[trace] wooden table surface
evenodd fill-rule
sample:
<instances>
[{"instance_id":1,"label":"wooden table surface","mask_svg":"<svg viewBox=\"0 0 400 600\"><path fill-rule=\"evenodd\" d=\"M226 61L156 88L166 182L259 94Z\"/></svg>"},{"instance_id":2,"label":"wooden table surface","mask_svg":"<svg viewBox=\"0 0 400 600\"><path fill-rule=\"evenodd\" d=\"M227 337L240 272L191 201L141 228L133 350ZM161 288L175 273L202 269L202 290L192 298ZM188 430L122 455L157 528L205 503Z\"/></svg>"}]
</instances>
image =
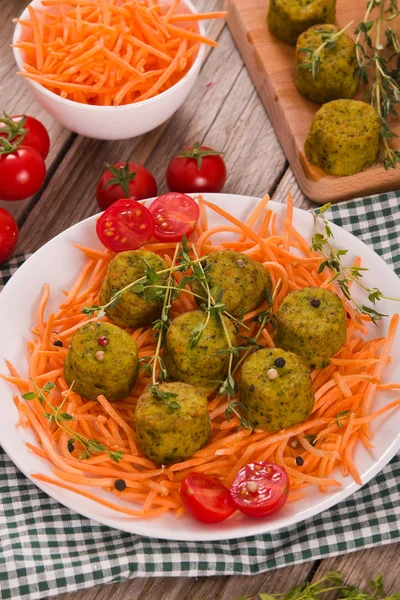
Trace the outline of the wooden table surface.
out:
<instances>
[{"instance_id":1,"label":"wooden table surface","mask_svg":"<svg viewBox=\"0 0 400 600\"><path fill-rule=\"evenodd\" d=\"M0 0L0 109L15 114L26 112L41 119L49 130L52 144L47 163L48 172L44 188L30 200L12 203L0 201L0 205L13 213L20 226L20 237L17 252L33 252L61 231L98 211L94 190L105 164L133 159L151 169L159 184L160 193L165 192L165 171L169 158L183 146L196 140L224 151L228 170L228 178L224 192L259 196L269 193L274 200L282 202L290 189L298 207L308 208L313 204L303 196L298 187L274 132L227 27L220 21L210 24L209 32L220 44L218 48L208 53L195 88L183 106L170 121L144 136L120 142L106 142L83 138L61 128L35 103L22 82L15 74L16 70L10 47L13 26L10 18L20 15L28 0ZM348 582L357 585L380 571L384 577L388 591L400 591L400 544L394 544L321 561L316 561L252 576L226 576L194 578L137 578L130 581L59 596L63 600L103 600L115 598L119 600L233 600L245 594L252 595L261 592L284 592L297 583L318 578L328 570L341 570ZM223 0L193 0L199 10L222 9Z\"/></svg>"}]
</instances>

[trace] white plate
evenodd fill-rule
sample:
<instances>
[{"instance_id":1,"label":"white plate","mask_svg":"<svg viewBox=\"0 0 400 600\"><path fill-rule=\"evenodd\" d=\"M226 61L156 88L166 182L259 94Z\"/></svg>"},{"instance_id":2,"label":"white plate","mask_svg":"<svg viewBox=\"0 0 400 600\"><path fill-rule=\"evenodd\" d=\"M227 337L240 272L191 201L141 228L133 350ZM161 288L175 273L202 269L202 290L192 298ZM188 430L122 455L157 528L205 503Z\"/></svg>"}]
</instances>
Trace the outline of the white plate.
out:
<instances>
[{"instance_id":1,"label":"white plate","mask_svg":"<svg viewBox=\"0 0 400 600\"><path fill-rule=\"evenodd\" d=\"M100 248L95 231L95 215L63 232L40 249L22 266L5 287L0 296L0 371L7 371L2 359L9 358L24 376L27 370L26 341L30 338L29 331L35 321L35 308L44 283L48 282L51 286L50 310L55 309L63 298L61 290L68 289L85 260L81 252L73 247L74 242ZM108 526L135 534L163 539L197 541L223 540L265 533L293 525L322 512L355 492L360 487L349 478L342 478L338 470L333 476L344 484L341 490L323 494L314 488L307 488L307 496L300 501L286 505L282 511L270 519L253 520L238 514L221 524L205 526L185 516L178 520L171 514L151 520L143 520L118 514L74 493L43 483L33 482L45 492L74 511ZM28 451L24 442L34 442L34 435L28 430L16 429L17 411L12 400L15 388L0 379L0 395L2 407L0 425L0 443L18 468L28 477L35 472L53 475L51 468L47 462ZM360 446L356 449L355 459L364 484L383 468L400 448L400 439L398 414L392 412L374 421L374 450L368 452ZM347 258L349 262L357 256L362 256L362 263L370 269L364 278L365 284L371 287L375 285L392 297L400 297L400 280L386 263L361 241L344 230L333 225L336 247L349 249ZM206 198L216 203L240 219L245 219L259 200L252 197L222 194L206 194ZM294 221L297 228L306 239L311 240L313 221L310 213L295 208ZM384 382L400 381L400 365L396 359L386 368ZM382 406L393 399L393 393L388 392L377 395L374 408ZM397 310L394 302L382 301L378 309L390 316ZM374 337L386 334L389 322L388 318L381 322L378 328L373 327L372 333ZM270 206L278 214L278 224L282 225L285 206L271 201ZM397 335L391 355L397 357L400 353L400 335ZM223 219L209 211L210 225L222 224ZM98 490L105 498L106 493Z\"/></svg>"}]
</instances>

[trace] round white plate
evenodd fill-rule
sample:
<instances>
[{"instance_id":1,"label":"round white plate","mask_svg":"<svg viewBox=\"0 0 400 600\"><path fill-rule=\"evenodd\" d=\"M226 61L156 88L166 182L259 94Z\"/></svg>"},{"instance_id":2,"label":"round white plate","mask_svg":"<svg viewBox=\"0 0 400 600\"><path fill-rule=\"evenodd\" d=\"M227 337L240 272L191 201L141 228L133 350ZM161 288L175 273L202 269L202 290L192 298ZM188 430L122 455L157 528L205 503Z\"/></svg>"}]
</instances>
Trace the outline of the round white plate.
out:
<instances>
[{"instance_id":1,"label":"round white plate","mask_svg":"<svg viewBox=\"0 0 400 600\"><path fill-rule=\"evenodd\" d=\"M29 258L7 284L0 295L0 372L7 372L3 360L9 358L24 376L27 370L26 342L30 337L30 329L35 322L35 308L45 282L51 285L51 302L48 310L54 310L61 302L63 289L68 289L85 260L81 252L73 247L74 242L94 247L101 248L95 232L95 215L61 233ZM360 487L349 477L343 479L338 469L333 476L344 484L342 488L323 494L315 488L306 488L306 498L287 505L275 516L268 519L254 520L239 514L220 524L207 526L185 516L177 520L173 515L167 515L151 520L143 520L118 514L90 500L63 489L33 480L41 489L61 503L80 514L111 527L136 534L163 539L197 541L223 540L265 533L293 525L322 512L346 498ZM37 471L53 476L51 468L46 461L32 454L25 446L25 442L35 442L32 431L15 428L18 417L12 398L15 388L0 378L1 417L0 422L0 443L16 465L28 477ZM397 414L392 412L374 421L373 427L376 432L373 451L367 452L360 444L354 457L364 484L385 466L400 448L400 437ZM350 263L357 256L362 256L362 265L370 268L364 277L364 283L370 287L376 286L392 297L400 297L400 280L386 263L361 241L344 230L332 225L336 247L350 250L346 258ZM240 219L245 219L259 200L253 197L223 194L205 194L206 198ZM294 213L294 224L307 241L312 237L313 221L310 213L295 208ZM400 365L396 359L386 368L384 382L400 381ZM374 338L386 334L389 321L388 317L370 331ZM378 310L391 316L396 310L396 303L383 300ZM393 393L378 393L374 408L382 406L394 398ZM272 202L268 205L278 214L278 225L282 225L285 206ZM224 219L209 211L210 226L222 224ZM391 355L396 358L400 353L400 335L397 335ZM106 497L106 493L99 489L99 493Z\"/></svg>"}]
</instances>

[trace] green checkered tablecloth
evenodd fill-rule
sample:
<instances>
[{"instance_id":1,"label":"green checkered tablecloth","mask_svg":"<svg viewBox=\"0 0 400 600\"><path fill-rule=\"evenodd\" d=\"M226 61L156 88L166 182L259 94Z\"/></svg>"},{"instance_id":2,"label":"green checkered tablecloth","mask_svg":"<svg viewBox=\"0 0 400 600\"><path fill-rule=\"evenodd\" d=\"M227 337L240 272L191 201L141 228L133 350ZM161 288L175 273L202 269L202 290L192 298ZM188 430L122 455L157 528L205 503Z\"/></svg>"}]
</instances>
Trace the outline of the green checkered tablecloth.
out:
<instances>
[{"instance_id":1,"label":"green checkered tablecloth","mask_svg":"<svg viewBox=\"0 0 400 600\"><path fill-rule=\"evenodd\" d=\"M189 576L243 574L253 574L297 563L400 541L400 455L396 456L377 477L344 502L318 516L293 527L273 534L215 543L185 543L143 538L101 526L70 511L37 489L0 450L0 600L24 598L38 599L99 584L115 582L139 576ZM399 193L380 196L334 206L327 217L370 244L400 275L400 253L399 242L400 224ZM25 257L16 257L0 273L0 288L23 261Z\"/></svg>"}]
</instances>

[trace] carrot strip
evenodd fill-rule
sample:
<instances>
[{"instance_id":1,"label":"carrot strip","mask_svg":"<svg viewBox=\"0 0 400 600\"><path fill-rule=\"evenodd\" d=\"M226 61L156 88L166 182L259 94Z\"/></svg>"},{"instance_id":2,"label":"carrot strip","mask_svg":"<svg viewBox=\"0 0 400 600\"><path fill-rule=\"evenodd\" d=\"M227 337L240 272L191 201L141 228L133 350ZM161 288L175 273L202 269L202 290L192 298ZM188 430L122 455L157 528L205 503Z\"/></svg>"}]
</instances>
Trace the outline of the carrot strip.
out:
<instances>
[{"instance_id":1,"label":"carrot strip","mask_svg":"<svg viewBox=\"0 0 400 600\"><path fill-rule=\"evenodd\" d=\"M168 506L166 506L146 512L142 510L137 510L131 509L121 506L99 497L89 492L76 488L69 484L39 473L35 473L31 476L37 480L69 490L81 495L115 511L132 516L144 518L150 518L164 514L168 510Z\"/></svg>"}]
</instances>

